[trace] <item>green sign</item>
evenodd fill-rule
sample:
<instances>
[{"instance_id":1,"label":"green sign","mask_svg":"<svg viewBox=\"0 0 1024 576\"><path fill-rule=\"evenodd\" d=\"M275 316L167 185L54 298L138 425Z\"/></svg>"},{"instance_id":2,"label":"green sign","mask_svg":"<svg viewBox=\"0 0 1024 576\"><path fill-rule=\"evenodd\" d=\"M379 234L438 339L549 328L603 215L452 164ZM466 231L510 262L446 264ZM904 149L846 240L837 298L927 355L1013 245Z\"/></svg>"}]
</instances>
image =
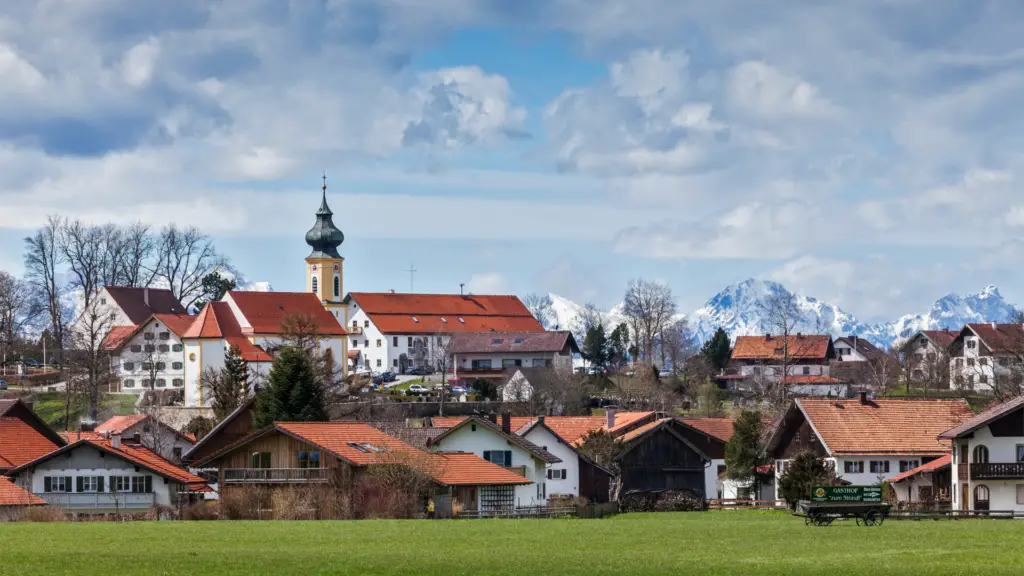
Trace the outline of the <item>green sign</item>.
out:
<instances>
[{"instance_id":1,"label":"green sign","mask_svg":"<svg viewBox=\"0 0 1024 576\"><path fill-rule=\"evenodd\" d=\"M811 500L814 502L849 502L882 503L882 490L880 486L817 486L812 491L812 496Z\"/></svg>"}]
</instances>

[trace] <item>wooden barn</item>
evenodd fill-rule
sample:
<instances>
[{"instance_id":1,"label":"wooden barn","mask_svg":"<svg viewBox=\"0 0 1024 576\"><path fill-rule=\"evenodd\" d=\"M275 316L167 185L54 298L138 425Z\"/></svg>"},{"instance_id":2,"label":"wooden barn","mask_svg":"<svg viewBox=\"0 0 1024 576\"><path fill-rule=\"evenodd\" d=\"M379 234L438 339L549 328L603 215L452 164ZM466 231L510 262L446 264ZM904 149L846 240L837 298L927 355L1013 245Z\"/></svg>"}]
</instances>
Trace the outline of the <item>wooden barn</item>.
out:
<instances>
[{"instance_id":1,"label":"wooden barn","mask_svg":"<svg viewBox=\"0 0 1024 576\"><path fill-rule=\"evenodd\" d=\"M671 418L665 418L643 426L622 436L623 450L616 458L620 471L620 495L643 492L688 491L698 498L705 499L705 469L712 464L710 458L687 439L685 425Z\"/></svg>"}]
</instances>

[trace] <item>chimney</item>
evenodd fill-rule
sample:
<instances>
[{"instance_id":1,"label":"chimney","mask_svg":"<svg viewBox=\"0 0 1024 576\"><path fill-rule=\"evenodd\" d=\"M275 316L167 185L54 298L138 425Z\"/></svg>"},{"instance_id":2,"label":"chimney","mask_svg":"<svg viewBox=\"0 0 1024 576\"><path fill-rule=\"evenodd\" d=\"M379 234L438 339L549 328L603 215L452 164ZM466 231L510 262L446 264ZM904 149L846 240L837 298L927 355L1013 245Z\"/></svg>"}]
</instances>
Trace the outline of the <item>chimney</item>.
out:
<instances>
[{"instance_id":1,"label":"chimney","mask_svg":"<svg viewBox=\"0 0 1024 576\"><path fill-rule=\"evenodd\" d=\"M501 416L501 421L502 431L506 434L510 435L512 433L511 428L511 415L509 411L504 411Z\"/></svg>"},{"instance_id":2,"label":"chimney","mask_svg":"<svg viewBox=\"0 0 1024 576\"><path fill-rule=\"evenodd\" d=\"M607 407L606 410L606 426L609 431L615 426L615 407Z\"/></svg>"},{"instance_id":3,"label":"chimney","mask_svg":"<svg viewBox=\"0 0 1024 576\"><path fill-rule=\"evenodd\" d=\"M860 391L858 395L860 404L865 405L868 403L867 396L867 392L863 391Z\"/></svg>"},{"instance_id":4,"label":"chimney","mask_svg":"<svg viewBox=\"0 0 1024 576\"><path fill-rule=\"evenodd\" d=\"M395 290L393 289L389 289L389 294L395 294Z\"/></svg>"},{"instance_id":5,"label":"chimney","mask_svg":"<svg viewBox=\"0 0 1024 576\"><path fill-rule=\"evenodd\" d=\"M112 448L117 449L121 448L121 433L115 433L111 435L111 444Z\"/></svg>"},{"instance_id":6,"label":"chimney","mask_svg":"<svg viewBox=\"0 0 1024 576\"><path fill-rule=\"evenodd\" d=\"M144 303L147 308L150 308L150 289L146 286L143 291L143 293Z\"/></svg>"},{"instance_id":7,"label":"chimney","mask_svg":"<svg viewBox=\"0 0 1024 576\"><path fill-rule=\"evenodd\" d=\"M767 341L771 339L771 335L770 333L766 333L764 336L765 340Z\"/></svg>"},{"instance_id":8,"label":"chimney","mask_svg":"<svg viewBox=\"0 0 1024 576\"><path fill-rule=\"evenodd\" d=\"M90 419L81 419L79 429L81 430L79 431L90 432L95 430L96 422Z\"/></svg>"},{"instance_id":9,"label":"chimney","mask_svg":"<svg viewBox=\"0 0 1024 576\"><path fill-rule=\"evenodd\" d=\"M992 323L991 321L991 326L993 330L996 330L997 328L997 323L993 321Z\"/></svg>"},{"instance_id":10,"label":"chimney","mask_svg":"<svg viewBox=\"0 0 1024 576\"><path fill-rule=\"evenodd\" d=\"M464 283L460 283L460 295L464 296L464 288L465 284Z\"/></svg>"},{"instance_id":11,"label":"chimney","mask_svg":"<svg viewBox=\"0 0 1024 576\"><path fill-rule=\"evenodd\" d=\"M545 416L541 415L537 418L538 423L543 424L545 420Z\"/></svg>"},{"instance_id":12,"label":"chimney","mask_svg":"<svg viewBox=\"0 0 1024 576\"><path fill-rule=\"evenodd\" d=\"M488 418L492 424L497 424L497 414L493 411L488 414Z\"/></svg>"}]
</instances>

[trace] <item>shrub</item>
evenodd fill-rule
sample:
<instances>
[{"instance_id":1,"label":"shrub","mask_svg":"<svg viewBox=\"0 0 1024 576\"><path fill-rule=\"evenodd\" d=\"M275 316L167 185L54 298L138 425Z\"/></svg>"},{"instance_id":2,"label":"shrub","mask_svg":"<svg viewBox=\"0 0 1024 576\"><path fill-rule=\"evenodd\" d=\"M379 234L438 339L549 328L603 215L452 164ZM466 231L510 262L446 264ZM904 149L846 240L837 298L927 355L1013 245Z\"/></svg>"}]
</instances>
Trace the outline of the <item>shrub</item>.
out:
<instances>
[{"instance_id":1,"label":"shrub","mask_svg":"<svg viewBox=\"0 0 1024 576\"><path fill-rule=\"evenodd\" d=\"M220 517L233 520L248 520L265 519L269 517L272 504L270 490L264 486L244 486L221 491L219 502L220 510Z\"/></svg>"},{"instance_id":2,"label":"shrub","mask_svg":"<svg viewBox=\"0 0 1024 576\"><path fill-rule=\"evenodd\" d=\"M794 510L799 500L809 500L814 487L822 485L835 485L838 481L833 467L820 458L811 453L806 452L797 455L793 458L780 478L778 484L779 494Z\"/></svg>"},{"instance_id":3,"label":"shrub","mask_svg":"<svg viewBox=\"0 0 1024 576\"><path fill-rule=\"evenodd\" d=\"M704 501L691 491L685 490L668 490L660 492L636 492L624 495L620 499L620 511L624 513L629 512L672 512L695 511L704 509Z\"/></svg>"},{"instance_id":4,"label":"shrub","mask_svg":"<svg viewBox=\"0 0 1024 576\"><path fill-rule=\"evenodd\" d=\"M63 512L59 507L38 506L24 508L21 512L19 520L25 522L66 522L70 521L70 517Z\"/></svg>"},{"instance_id":5,"label":"shrub","mask_svg":"<svg viewBox=\"0 0 1024 576\"><path fill-rule=\"evenodd\" d=\"M357 519L394 519L411 518L418 510L418 499L408 493L380 482L375 482L371 479L359 482L354 488L352 494L352 516Z\"/></svg>"},{"instance_id":6,"label":"shrub","mask_svg":"<svg viewBox=\"0 0 1024 576\"><path fill-rule=\"evenodd\" d=\"M219 518L217 502L211 501L195 502L186 506L181 510L180 519L188 521L204 521L215 520Z\"/></svg>"}]
</instances>

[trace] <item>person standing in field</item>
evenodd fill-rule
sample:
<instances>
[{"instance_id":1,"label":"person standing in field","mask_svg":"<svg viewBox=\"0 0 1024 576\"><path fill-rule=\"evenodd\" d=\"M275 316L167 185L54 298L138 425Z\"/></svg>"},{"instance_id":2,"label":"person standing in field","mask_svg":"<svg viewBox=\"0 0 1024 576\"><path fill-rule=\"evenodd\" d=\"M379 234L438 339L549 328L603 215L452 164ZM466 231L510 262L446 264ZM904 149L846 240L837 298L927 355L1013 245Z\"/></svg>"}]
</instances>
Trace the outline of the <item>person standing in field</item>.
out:
<instances>
[{"instance_id":1,"label":"person standing in field","mask_svg":"<svg viewBox=\"0 0 1024 576\"><path fill-rule=\"evenodd\" d=\"M427 502L426 509L428 519L434 519L435 505L434 500L430 497Z\"/></svg>"}]
</instances>

